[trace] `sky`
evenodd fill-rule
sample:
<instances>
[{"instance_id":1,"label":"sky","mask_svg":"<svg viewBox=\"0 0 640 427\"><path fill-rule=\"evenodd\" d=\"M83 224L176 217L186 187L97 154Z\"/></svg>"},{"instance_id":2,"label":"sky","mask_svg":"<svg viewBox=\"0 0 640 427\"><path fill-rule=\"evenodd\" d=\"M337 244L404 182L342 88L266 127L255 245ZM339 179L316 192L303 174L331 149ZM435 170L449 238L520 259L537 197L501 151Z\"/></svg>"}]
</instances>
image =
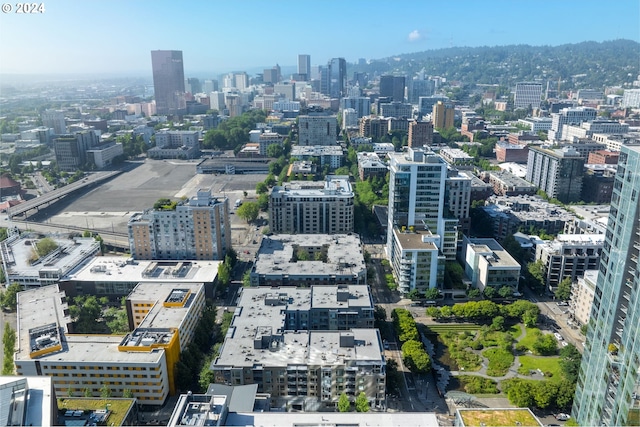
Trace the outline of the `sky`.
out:
<instances>
[{"instance_id":1,"label":"sky","mask_svg":"<svg viewBox=\"0 0 640 427\"><path fill-rule=\"evenodd\" d=\"M325 65L330 58L343 57L350 63L360 58L377 59L407 53L457 46L491 46L513 44L552 45L623 38L640 41L640 0L597 1L589 0L465 0L449 1L415 0L411 2L386 0L259 1L251 0L44 0L44 13L16 14L16 3L3 3L0 15L0 74L130 75L151 76L150 50L182 50L186 77L215 78L217 73L281 66L296 66L298 54L311 54L311 65Z\"/></svg>"}]
</instances>

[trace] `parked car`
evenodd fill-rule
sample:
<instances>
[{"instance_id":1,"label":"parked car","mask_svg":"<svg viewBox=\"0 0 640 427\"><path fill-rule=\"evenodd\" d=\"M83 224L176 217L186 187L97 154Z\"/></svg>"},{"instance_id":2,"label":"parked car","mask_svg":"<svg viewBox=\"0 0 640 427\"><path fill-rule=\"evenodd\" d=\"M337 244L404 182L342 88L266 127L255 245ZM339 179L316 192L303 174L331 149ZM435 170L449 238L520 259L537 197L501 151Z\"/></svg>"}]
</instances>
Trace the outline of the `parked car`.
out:
<instances>
[{"instance_id":1,"label":"parked car","mask_svg":"<svg viewBox=\"0 0 640 427\"><path fill-rule=\"evenodd\" d=\"M564 339L559 333L555 332L554 335L558 341L563 341Z\"/></svg>"},{"instance_id":2,"label":"parked car","mask_svg":"<svg viewBox=\"0 0 640 427\"><path fill-rule=\"evenodd\" d=\"M560 421L566 421L570 419L571 418L570 415L564 413L560 413L556 415L555 418Z\"/></svg>"}]
</instances>

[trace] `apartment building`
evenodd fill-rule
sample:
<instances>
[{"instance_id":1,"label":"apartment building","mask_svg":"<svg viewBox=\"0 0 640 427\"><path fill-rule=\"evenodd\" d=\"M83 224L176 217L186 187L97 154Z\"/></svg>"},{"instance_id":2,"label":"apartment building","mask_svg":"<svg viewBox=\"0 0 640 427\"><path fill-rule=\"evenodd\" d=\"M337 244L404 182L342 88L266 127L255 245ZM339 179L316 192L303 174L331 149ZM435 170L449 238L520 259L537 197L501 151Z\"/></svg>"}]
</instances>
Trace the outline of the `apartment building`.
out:
<instances>
[{"instance_id":1,"label":"apartment building","mask_svg":"<svg viewBox=\"0 0 640 427\"><path fill-rule=\"evenodd\" d=\"M342 165L344 156L344 150L340 145L336 145L335 140L333 145L300 146L298 145L292 147L291 152L291 157L295 157L302 160L306 160L319 159L320 167L328 166L330 170L334 170L338 168Z\"/></svg>"},{"instance_id":2,"label":"apartment building","mask_svg":"<svg viewBox=\"0 0 640 427\"><path fill-rule=\"evenodd\" d=\"M528 160L528 156L529 146L522 144L513 144L506 142L497 142L495 148L496 158L498 162L505 162L526 163Z\"/></svg>"},{"instance_id":3,"label":"apartment building","mask_svg":"<svg viewBox=\"0 0 640 427\"><path fill-rule=\"evenodd\" d=\"M218 356L211 364L216 383L231 385L258 384L257 392L271 394L271 407L288 407L308 411L314 411L334 407L343 392L353 398L361 392L365 393L372 406L379 407L385 403L385 362L380 335L377 329L349 327L347 317L352 319L351 323L368 323L372 320L373 304L366 286L333 287L321 286L317 290L315 286L310 289L245 289L240 296L227 336ZM353 315L359 310L368 321L357 320ZM340 315L347 312L347 303L351 308L352 314Z\"/></svg>"},{"instance_id":4,"label":"apartment building","mask_svg":"<svg viewBox=\"0 0 640 427\"><path fill-rule=\"evenodd\" d=\"M357 152L358 170L359 176L362 181L372 177L376 176L384 178L388 171L387 165L381 161L379 156L374 152Z\"/></svg>"},{"instance_id":5,"label":"apartment building","mask_svg":"<svg viewBox=\"0 0 640 427\"><path fill-rule=\"evenodd\" d=\"M134 213L129 220L128 225L129 240L132 255L135 259L146 260L159 260L163 259L180 260L219 260L224 259L226 253L231 247L231 230L229 222L229 203L226 197L217 198L212 196L210 190L198 189L197 195L186 201L147 210L141 213Z\"/></svg>"},{"instance_id":6,"label":"apartment building","mask_svg":"<svg viewBox=\"0 0 640 427\"><path fill-rule=\"evenodd\" d=\"M204 307L204 290L202 285L183 285L178 288L169 288L145 283L135 292L132 300L127 303L130 307L129 314L144 316L137 328L125 336L109 335L74 334L64 291L60 291L57 284L19 293L17 310L18 324L17 337L18 347L14 357L17 375L43 375L52 377L55 393L59 396L67 395L78 396L90 395L96 397L101 396L101 389L106 385L114 397L122 397L128 389L141 404L162 405L168 396L176 392L174 381L176 364L180 359L180 353L189 343L198 320Z\"/></svg>"},{"instance_id":7,"label":"apartment building","mask_svg":"<svg viewBox=\"0 0 640 427\"><path fill-rule=\"evenodd\" d=\"M443 148L438 150L438 154L450 165L460 169L471 169L473 166L474 158L462 150L454 148Z\"/></svg>"},{"instance_id":8,"label":"apartment building","mask_svg":"<svg viewBox=\"0 0 640 427\"><path fill-rule=\"evenodd\" d=\"M455 113L453 105L442 101L438 101L433 105L432 114L432 121L435 128L442 129L453 127L454 123L454 113Z\"/></svg>"},{"instance_id":9,"label":"apartment building","mask_svg":"<svg viewBox=\"0 0 640 427\"><path fill-rule=\"evenodd\" d=\"M575 235L559 234L553 241L536 246L536 260L542 261L545 280L545 284L550 291L554 291L562 280L568 277L573 282L587 270L593 270L598 268L604 242L604 234L579 234Z\"/></svg>"},{"instance_id":10,"label":"apartment building","mask_svg":"<svg viewBox=\"0 0 640 427\"><path fill-rule=\"evenodd\" d=\"M571 293L569 304L571 308L571 313L574 319L581 325L587 325L590 319L593 302L595 294L595 289L597 281L598 270L588 270L572 284Z\"/></svg>"},{"instance_id":11,"label":"apartment building","mask_svg":"<svg viewBox=\"0 0 640 427\"><path fill-rule=\"evenodd\" d=\"M560 149L549 149L535 146L530 147L527 168L526 180L532 183L545 192L551 198L557 199L564 203L579 201L582 190L583 167L586 159L582 157L579 152L569 147L564 147Z\"/></svg>"},{"instance_id":12,"label":"apartment building","mask_svg":"<svg viewBox=\"0 0 640 427\"><path fill-rule=\"evenodd\" d=\"M520 82L516 84L514 98L514 108L516 109L521 108L526 109L530 108L535 110L540 108L542 91L542 83L530 82Z\"/></svg>"},{"instance_id":13,"label":"apartment building","mask_svg":"<svg viewBox=\"0 0 640 427\"><path fill-rule=\"evenodd\" d=\"M301 182L285 183L281 186L275 186L270 194L269 207L271 232L278 233L323 234L347 233L353 231L354 223L354 194L348 176L340 176L328 175L324 182Z\"/></svg>"},{"instance_id":14,"label":"apartment building","mask_svg":"<svg viewBox=\"0 0 640 427\"><path fill-rule=\"evenodd\" d=\"M432 122L428 121L410 121L408 129L408 147L422 147L426 145L431 145L433 142L433 135L434 127Z\"/></svg>"},{"instance_id":15,"label":"apartment building","mask_svg":"<svg viewBox=\"0 0 640 427\"><path fill-rule=\"evenodd\" d=\"M492 185L494 194L502 196L531 195L535 194L538 188L527 181L515 175L508 171L504 170L505 171L491 171L488 173L489 179L489 183Z\"/></svg>"},{"instance_id":16,"label":"apartment building","mask_svg":"<svg viewBox=\"0 0 640 427\"><path fill-rule=\"evenodd\" d=\"M307 115L300 115L298 123L298 146L335 146L337 139L337 116L324 113L311 113Z\"/></svg>"},{"instance_id":17,"label":"apartment building","mask_svg":"<svg viewBox=\"0 0 640 427\"><path fill-rule=\"evenodd\" d=\"M595 109L588 107L578 107L574 108L561 108L558 113L551 113L551 118L552 120L551 127L548 133L548 140L553 141L563 141L563 126L569 124L575 124L579 125L580 123L595 120L597 111Z\"/></svg>"},{"instance_id":18,"label":"apartment building","mask_svg":"<svg viewBox=\"0 0 640 427\"><path fill-rule=\"evenodd\" d=\"M306 287L314 285L361 284L366 284L366 267L362 250L362 244L357 234L280 234L268 236L263 238L250 274L251 286L297 286Z\"/></svg>"}]
</instances>

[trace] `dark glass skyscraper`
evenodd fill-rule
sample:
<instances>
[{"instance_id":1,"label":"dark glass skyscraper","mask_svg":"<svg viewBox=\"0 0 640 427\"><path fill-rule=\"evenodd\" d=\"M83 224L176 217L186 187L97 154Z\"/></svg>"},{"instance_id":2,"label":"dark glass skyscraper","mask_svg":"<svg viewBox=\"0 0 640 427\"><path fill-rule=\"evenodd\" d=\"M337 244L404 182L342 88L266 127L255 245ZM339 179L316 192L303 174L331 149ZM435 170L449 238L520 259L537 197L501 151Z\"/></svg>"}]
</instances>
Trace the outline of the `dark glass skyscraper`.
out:
<instances>
[{"instance_id":1,"label":"dark glass skyscraper","mask_svg":"<svg viewBox=\"0 0 640 427\"><path fill-rule=\"evenodd\" d=\"M640 267L638 262L640 255L640 145L622 145L613 191L605 241L587 335L573 407L573 414L579 425L604 426L638 425L640 410Z\"/></svg>"},{"instance_id":2,"label":"dark glass skyscraper","mask_svg":"<svg viewBox=\"0 0 640 427\"><path fill-rule=\"evenodd\" d=\"M153 76L156 106L156 113L159 115L167 115L184 114L186 110L185 91L185 86L182 51L159 50L155 51L151 51Z\"/></svg>"},{"instance_id":3,"label":"dark glass skyscraper","mask_svg":"<svg viewBox=\"0 0 640 427\"><path fill-rule=\"evenodd\" d=\"M330 97L335 98L341 98L345 95L346 83L346 60L343 58L332 58L328 64L328 70L329 84L328 88Z\"/></svg>"},{"instance_id":4,"label":"dark glass skyscraper","mask_svg":"<svg viewBox=\"0 0 640 427\"><path fill-rule=\"evenodd\" d=\"M405 76L398 76L386 75L380 77L380 97L390 97L393 101L398 102L404 102L405 82Z\"/></svg>"}]
</instances>

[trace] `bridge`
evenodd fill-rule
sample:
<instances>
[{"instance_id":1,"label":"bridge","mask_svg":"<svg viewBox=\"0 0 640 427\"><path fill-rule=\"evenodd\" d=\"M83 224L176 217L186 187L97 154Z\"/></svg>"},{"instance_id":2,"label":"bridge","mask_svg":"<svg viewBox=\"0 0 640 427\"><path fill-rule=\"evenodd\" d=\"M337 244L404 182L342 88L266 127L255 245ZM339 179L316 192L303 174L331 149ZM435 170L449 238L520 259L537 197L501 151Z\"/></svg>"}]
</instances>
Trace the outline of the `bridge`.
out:
<instances>
[{"instance_id":1,"label":"bridge","mask_svg":"<svg viewBox=\"0 0 640 427\"><path fill-rule=\"evenodd\" d=\"M44 194L39 197L26 201L7 210L7 214L10 219L14 217L24 215L24 219L28 217L30 211L35 210L37 213L42 206L49 206L66 196L77 191L96 185L113 177L121 173L121 169L116 171L108 171L91 173L83 179L54 190Z\"/></svg>"},{"instance_id":2,"label":"bridge","mask_svg":"<svg viewBox=\"0 0 640 427\"><path fill-rule=\"evenodd\" d=\"M41 233L82 233L88 229L83 227L50 223L42 223L30 221L14 220L9 223L11 227L16 227L22 231L35 231ZM105 245L117 249L129 250L129 242L127 233L114 232L110 230L96 229L90 229L89 231L100 235Z\"/></svg>"}]
</instances>

